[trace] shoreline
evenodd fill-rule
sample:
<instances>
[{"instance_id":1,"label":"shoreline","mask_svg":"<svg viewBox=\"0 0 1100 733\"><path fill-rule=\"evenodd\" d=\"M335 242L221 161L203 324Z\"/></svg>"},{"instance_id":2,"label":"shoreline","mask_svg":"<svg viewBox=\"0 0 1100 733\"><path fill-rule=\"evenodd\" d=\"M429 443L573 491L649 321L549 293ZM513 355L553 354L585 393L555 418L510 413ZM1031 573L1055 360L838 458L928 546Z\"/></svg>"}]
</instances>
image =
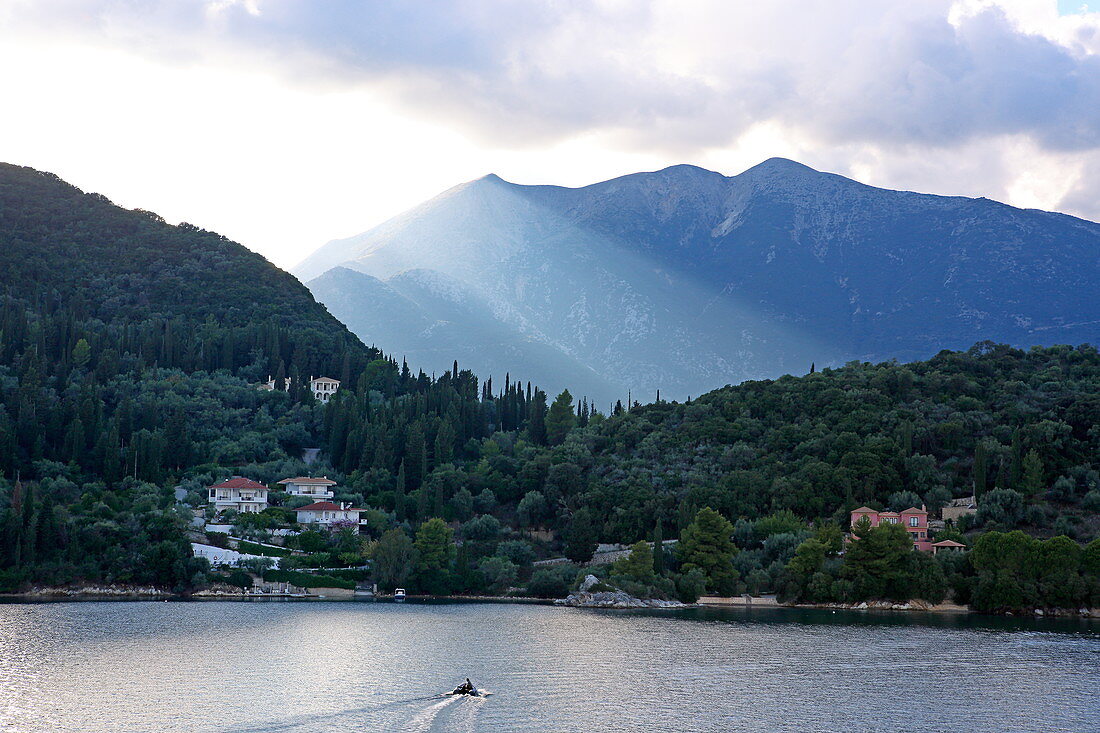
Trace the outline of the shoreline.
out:
<instances>
[{"instance_id":1,"label":"shoreline","mask_svg":"<svg viewBox=\"0 0 1100 733\"><path fill-rule=\"evenodd\" d=\"M755 608L819 609L857 611L892 611L961 614L975 614L984 615L965 606L952 603L930 604L917 600L900 603L887 601L874 601L857 604L844 604L840 603L818 604L779 603L774 596L748 597L726 597L704 596L699 599L698 604L705 607L733 607L750 609Z\"/></svg>"},{"instance_id":2,"label":"shoreline","mask_svg":"<svg viewBox=\"0 0 1100 733\"><path fill-rule=\"evenodd\" d=\"M191 594L180 594L154 587L108 586L83 586L74 588L36 588L16 593L0 593L0 601L30 602L165 601L295 601L396 603L391 595L366 596L347 593L329 595L317 592L297 593L247 593L216 589L209 589ZM701 596L696 603L664 609L651 607L655 610L680 610L692 608L735 609L750 611L755 609L826 610L858 612L886 612L911 614L958 615L1040 619L1100 619L1100 608L1084 609L1037 609L1031 612L985 613L953 603L930 604L917 600L901 603L882 601L853 604L803 604L779 603L774 596L744 597ZM406 599L418 603L480 603L541 605L572 608L553 599L519 596L411 595ZM608 608L599 610L639 610Z\"/></svg>"},{"instance_id":3,"label":"shoreline","mask_svg":"<svg viewBox=\"0 0 1100 733\"><path fill-rule=\"evenodd\" d=\"M1067 618L1100 619L1100 608L1084 609L1036 609L1030 612L987 613L974 610L970 607L948 602L932 604L916 599L900 603L888 601L874 601L851 604L834 603L820 604L779 603L774 596L750 597L726 597L704 596L699 599L698 606L710 608L736 608L750 610L755 608L778 609L803 609L836 610L857 612L870 611L882 611L918 614L968 615L1013 618Z\"/></svg>"}]
</instances>

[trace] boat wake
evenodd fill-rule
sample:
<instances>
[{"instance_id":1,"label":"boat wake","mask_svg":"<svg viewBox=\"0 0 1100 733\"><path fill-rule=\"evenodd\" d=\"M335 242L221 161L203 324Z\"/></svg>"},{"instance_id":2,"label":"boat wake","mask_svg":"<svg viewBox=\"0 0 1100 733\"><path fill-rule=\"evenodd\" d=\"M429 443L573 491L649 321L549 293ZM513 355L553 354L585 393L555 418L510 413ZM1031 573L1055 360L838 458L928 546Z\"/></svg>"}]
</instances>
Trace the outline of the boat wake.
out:
<instances>
[{"instance_id":1,"label":"boat wake","mask_svg":"<svg viewBox=\"0 0 1100 733\"><path fill-rule=\"evenodd\" d=\"M458 733L472 733L481 706L489 692L481 691L479 696L455 695L448 694L437 702L433 703L417 713L402 729L410 733L429 733L434 730Z\"/></svg>"}]
</instances>

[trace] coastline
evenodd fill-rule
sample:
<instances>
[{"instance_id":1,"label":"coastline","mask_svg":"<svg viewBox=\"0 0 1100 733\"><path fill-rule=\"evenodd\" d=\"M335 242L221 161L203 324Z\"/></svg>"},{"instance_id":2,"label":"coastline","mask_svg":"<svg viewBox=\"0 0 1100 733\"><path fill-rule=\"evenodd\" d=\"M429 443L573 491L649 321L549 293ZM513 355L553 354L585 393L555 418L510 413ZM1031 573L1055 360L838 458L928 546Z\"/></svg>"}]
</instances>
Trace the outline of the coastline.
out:
<instances>
[{"instance_id":1,"label":"coastline","mask_svg":"<svg viewBox=\"0 0 1100 733\"><path fill-rule=\"evenodd\" d=\"M315 588L306 593L248 593L222 588L208 589L191 594L178 594L155 586L89 585L68 588L42 587L15 593L0 593L0 602L117 601L253 601L257 600L394 603L393 595L364 596L340 589ZM1065 618L1100 619L1100 608L1084 609L1037 609L1032 612L990 614L952 603L931 604L915 599L905 603L882 601L853 604L807 604L779 603L775 596L737 597L701 596L696 603L668 607L667 611L689 608L770 609L806 609L885 612L913 614L959 615L1028 618ZM600 610L599 606L574 606L557 602L553 599L522 596L422 595L411 595L406 598L415 603L466 603L543 605L567 608L593 608ZM601 610L631 610L606 607ZM646 607L661 610L660 606Z\"/></svg>"},{"instance_id":2,"label":"coastline","mask_svg":"<svg viewBox=\"0 0 1100 733\"><path fill-rule=\"evenodd\" d=\"M874 601L851 604L834 603L826 604L779 603L774 596L749 597L745 596L729 597L703 596L699 598L698 605L705 607L722 608L814 609L856 611L884 611L920 614L924 613L1034 618L1100 618L1100 608L1084 609L1036 609L1032 612L1006 613L991 614L973 610L969 607L947 602L932 604L916 599L901 603L886 601Z\"/></svg>"}]
</instances>

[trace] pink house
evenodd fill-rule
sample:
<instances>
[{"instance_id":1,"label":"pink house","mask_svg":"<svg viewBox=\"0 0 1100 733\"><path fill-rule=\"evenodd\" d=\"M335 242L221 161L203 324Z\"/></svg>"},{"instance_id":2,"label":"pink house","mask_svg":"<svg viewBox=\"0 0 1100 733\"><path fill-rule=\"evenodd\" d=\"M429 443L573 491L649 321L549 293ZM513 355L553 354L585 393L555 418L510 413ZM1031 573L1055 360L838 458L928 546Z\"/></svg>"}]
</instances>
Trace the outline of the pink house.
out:
<instances>
[{"instance_id":1,"label":"pink house","mask_svg":"<svg viewBox=\"0 0 1100 733\"><path fill-rule=\"evenodd\" d=\"M928 512L923 508L909 508L899 513L890 511L880 512L864 506L851 511L851 525L855 525L861 519L865 517L870 521L872 527L876 527L882 524L902 524L909 533L914 545L914 549L926 552L932 551L932 545L928 530Z\"/></svg>"}]
</instances>

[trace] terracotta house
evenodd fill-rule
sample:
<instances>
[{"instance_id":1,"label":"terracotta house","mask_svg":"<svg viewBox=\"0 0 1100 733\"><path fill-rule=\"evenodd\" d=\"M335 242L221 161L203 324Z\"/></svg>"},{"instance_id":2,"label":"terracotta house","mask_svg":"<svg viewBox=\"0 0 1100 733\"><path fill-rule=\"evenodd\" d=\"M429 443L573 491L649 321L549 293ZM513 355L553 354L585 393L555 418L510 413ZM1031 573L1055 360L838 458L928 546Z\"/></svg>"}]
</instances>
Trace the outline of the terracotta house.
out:
<instances>
[{"instance_id":1,"label":"terracotta house","mask_svg":"<svg viewBox=\"0 0 1100 733\"><path fill-rule=\"evenodd\" d=\"M901 524L909 533L913 543L914 549L926 552L932 551L932 544L930 538L928 526L928 512L923 508L910 508L900 512L885 511L881 512L865 506L851 511L851 525L853 526L865 516L874 528L882 524Z\"/></svg>"}]
</instances>

